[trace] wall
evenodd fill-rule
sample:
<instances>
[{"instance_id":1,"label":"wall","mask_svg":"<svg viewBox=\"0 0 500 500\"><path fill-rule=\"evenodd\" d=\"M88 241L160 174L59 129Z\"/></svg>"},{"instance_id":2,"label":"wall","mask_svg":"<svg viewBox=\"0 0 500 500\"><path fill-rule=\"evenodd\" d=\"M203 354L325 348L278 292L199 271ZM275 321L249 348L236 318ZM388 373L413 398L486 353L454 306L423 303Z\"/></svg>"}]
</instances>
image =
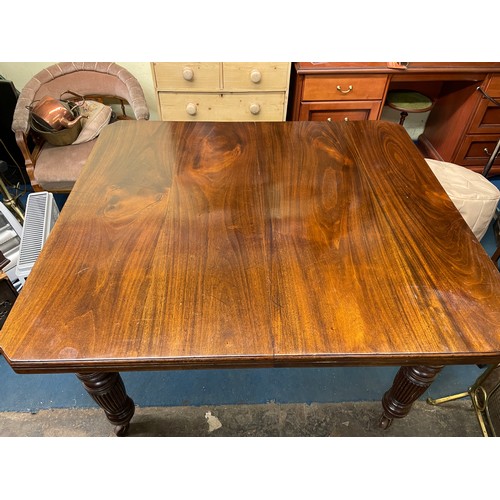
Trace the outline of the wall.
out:
<instances>
[{"instance_id":1,"label":"wall","mask_svg":"<svg viewBox=\"0 0 500 500\"><path fill-rule=\"evenodd\" d=\"M158 120L159 116L155 94L150 62L116 62L124 67L136 77L143 88L145 96L150 112L150 120ZM42 69L55 63L47 62L0 62L0 75L13 82L16 88L20 91L29 80L33 76Z\"/></svg>"}]
</instances>

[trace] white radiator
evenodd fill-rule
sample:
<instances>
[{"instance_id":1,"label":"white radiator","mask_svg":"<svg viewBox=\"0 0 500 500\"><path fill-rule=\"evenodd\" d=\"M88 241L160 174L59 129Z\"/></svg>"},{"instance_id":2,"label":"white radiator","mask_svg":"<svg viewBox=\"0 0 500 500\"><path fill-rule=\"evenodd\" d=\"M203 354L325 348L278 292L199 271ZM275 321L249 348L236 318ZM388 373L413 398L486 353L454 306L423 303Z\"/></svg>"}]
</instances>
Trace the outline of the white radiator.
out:
<instances>
[{"instance_id":1,"label":"white radiator","mask_svg":"<svg viewBox=\"0 0 500 500\"><path fill-rule=\"evenodd\" d=\"M59 215L59 210L55 202L54 196L48 192L36 192L28 195L26 206L24 222L18 259L16 269L16 273L18 277L23 279L28 276L46 241Z\"/></svg>"}]
</instances>

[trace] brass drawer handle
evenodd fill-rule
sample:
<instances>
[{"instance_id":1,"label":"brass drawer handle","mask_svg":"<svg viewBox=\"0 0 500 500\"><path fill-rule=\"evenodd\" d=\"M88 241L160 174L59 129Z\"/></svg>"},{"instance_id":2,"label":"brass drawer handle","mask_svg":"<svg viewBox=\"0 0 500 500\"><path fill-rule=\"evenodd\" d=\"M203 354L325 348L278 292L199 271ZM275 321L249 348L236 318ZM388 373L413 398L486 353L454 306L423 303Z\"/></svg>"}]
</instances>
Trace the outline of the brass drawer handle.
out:
<instances>
[{"instance_id":1,"label":"brass drawer handle","mask_svg":"<svg viewBox=\"0 0 500 500\"><path fill-rule=\"evenodd\" d=\"M342 90L340 85L337 85L336 89L343 94L347 94L354 89L352 85L349 85L347 90Z\"/></svg>"}]
</instances>

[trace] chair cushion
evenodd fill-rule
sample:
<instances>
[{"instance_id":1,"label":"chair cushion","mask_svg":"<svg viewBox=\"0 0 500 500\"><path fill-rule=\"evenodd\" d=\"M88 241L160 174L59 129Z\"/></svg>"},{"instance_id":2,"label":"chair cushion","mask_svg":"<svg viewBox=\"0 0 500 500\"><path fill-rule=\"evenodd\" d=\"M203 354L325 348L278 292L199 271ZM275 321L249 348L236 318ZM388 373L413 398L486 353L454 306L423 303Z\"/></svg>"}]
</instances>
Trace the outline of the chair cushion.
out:
<instances>
[{"instance_id":1,"label":"chair cushion","mask_svg":"<svg viewBox=\"0 0 500 500\"><path fill-rule=\"evenodd\" d=\"M452 163L430 159L425 160L454 204L466 221L478 240L482 238L486 232L493 217L500 198L500 192L497 187L482 175L466 168Z\"/></svg>"},{"instance_id":2,"label":"chair cushion","mask_svg":"<svg viewBox=\"0 0 500 500\"><path fill-rule=\"evenodd\" d=\"M56 192L69 192L73 186L96 142L96 138L94 140L75 145L61 146L55 146L45 143L36 162L35 175L36 180L44 190Z\"/></svg>"}]
</instances>

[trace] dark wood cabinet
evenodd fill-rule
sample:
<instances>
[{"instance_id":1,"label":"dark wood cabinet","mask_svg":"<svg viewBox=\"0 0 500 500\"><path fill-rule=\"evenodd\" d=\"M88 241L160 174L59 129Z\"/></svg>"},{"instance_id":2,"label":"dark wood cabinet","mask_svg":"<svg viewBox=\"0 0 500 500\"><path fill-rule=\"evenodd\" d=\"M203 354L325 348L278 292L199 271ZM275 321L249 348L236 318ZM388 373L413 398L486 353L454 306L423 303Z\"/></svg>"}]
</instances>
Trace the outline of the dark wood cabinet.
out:
<instances>
[{"instance_id":1,"label":"dark wood cabinet","mask_svg":"<svg viewBox=\"0 0 500 500\"><path fill-rule=\"evenodd\" d=\"M0 271L0 329L1 329L16 299L17 299L18 293L10 281L7 275L2 271Z\"/></svg>"},{"instance_id":2,"label":"dark wood cabinet","mask_svg":"<svg viewBox=\"0 0 500 500\"><path fill-rule=\"evenodd\" d=\"M382 111L388 91L392 89L410 89L422 92L433 99L434 105L418 143L425 156L455 163L481 172L500 136L500 109L478 91L479 86L492 97L500 99L500 62L470 63L465 62L447 63L431 62L397 63L374 62L370 63L298 62L293 64L288 120L327 120L331 121L364 120L381 120ZM500 174L500 159L496 160L491 174Z\"/></svg>"}]
</instances>

